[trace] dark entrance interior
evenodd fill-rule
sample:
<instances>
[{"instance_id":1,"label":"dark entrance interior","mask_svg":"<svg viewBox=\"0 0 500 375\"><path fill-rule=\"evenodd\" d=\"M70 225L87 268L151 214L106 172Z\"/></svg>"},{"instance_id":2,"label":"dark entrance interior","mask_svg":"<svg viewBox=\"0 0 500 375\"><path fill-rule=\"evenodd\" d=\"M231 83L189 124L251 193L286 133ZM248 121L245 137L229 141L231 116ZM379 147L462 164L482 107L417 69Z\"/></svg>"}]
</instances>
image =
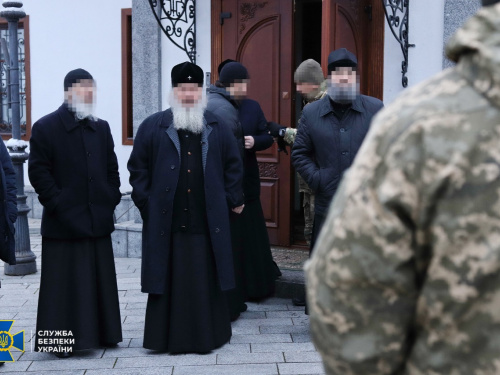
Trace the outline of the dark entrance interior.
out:
<instances>
[{"instance_id":1,"label":"dark entrance interior","mask_svg":"<svg viewBox=\"0 0 500 375\"><path fill-rule=\"evenodd\" d=\"M322 20L322 0L297 0L295 4L294 21L294 49L295 69L303 60L312 59L321 63ZM292 221L292 244L295 246L307 246L304 236L304 214L302 204L302 197L299 192L297 176L294 171L294 183ZM295 126L297 126L302 109L303 104L301 95L296 92L295 99Z\"/></svg>"}]
</instances>

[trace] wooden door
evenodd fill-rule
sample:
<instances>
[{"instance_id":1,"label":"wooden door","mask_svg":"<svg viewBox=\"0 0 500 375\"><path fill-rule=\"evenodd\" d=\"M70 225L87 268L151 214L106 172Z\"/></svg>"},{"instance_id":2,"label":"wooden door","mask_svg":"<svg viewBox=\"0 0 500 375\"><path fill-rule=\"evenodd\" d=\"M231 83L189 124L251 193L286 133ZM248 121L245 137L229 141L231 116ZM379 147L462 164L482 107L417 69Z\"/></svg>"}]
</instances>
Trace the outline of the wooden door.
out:
<instances>
[{"instance_id":1,"label":"wooden door","mask_svg":"<svg viewBox=\"0 0 500 375\"><path fill-rule=\"evenodd\" d=\"M383 3L379 0L323 0L322 19L322 66L326 75L328 54L332 51L339 48L346 48L355 54L358 59L358 69L361 80L361 93L383 99L383 70L384 48L384 16Z\"/></svg>"},{"instance_id":2,"label":"wooden door","mask_svg":"<svg viewBox=\"0 0 500 375\"><path fill-rule=\"evenodd\" d=\"M217 79L217 67L220 62L229 58L239 61L248 69L250 77L249 93L248 97L259 102L268 121L274 121L286 126L292 126L293 54L293 1L285 0L247 1L243 0L212 0L212 81ZM267 150L258 153L261 181L261 200L271 243L275 245L289 246L291 238L291 167L290 156L277 151L276 144ZM231 14L230 18L220 19L221 13Z\"/></svg>"}]
</instances>

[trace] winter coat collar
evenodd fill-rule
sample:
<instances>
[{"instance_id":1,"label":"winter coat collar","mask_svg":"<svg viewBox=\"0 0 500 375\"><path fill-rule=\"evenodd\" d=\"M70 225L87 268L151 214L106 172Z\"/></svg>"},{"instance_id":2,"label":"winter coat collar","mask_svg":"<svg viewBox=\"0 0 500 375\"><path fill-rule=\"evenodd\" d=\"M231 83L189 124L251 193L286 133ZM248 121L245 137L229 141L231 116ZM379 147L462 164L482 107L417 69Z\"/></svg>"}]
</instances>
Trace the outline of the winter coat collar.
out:
<instances>
[{"instance_id":1,"label":"winter coat collar","mask_svg":"<svg viewBox=\"0 0 500 375\"><path fill-rule=\"evenodd\" d=\"M215 95L219 95L221 96L228 101L236 108L238 108L238 103L232 98L228 92L228 91L223 88L218 87L214 85L210 85L207 90L208 95L209 94Z\"/></svg>"},{"instance_id":2,"label":"winter coat collar","mask_svg":"<svg viewBox=\"0 0 500 375\"><path fill-rule=\"evenodd\" d=\"M500 4L479 10L476 15L469 19L463 27L456 32L449 42L446 48L447 56L453 61L458 63L456 69L472 86L477 91L487 98L498 107L500 107Z\"/></svg>"},{"instance_id":3,"label":"winter coat collar","mask_svg":"<svg viewBox=\"0 0 500 375\"><path fill-rule=\"evenodd\" d=\"M324 116L334 112L333 108L329 99L329 95L325 95L320 101L320 116ZM362 96L358 95L353 103L351 109L361 113L365 112L363 106L361 102L361 97Z\"/></svg>"},{"instance_id":4,"label":"winter coat collar","mask_svg":"<svg viewBox=\"0 0 500 375\"><path fill-rule=\"evenodd\" d=\"M64 126L68 132L70 132L80 126L81 126L84 121L87 126L94 131L96 131L96 122L91 120L87 119L81 121L77 121L72 112L68 108L66 103L63 103L58 110L60 117L63 122Z\"/></svg>"}]
</instances>

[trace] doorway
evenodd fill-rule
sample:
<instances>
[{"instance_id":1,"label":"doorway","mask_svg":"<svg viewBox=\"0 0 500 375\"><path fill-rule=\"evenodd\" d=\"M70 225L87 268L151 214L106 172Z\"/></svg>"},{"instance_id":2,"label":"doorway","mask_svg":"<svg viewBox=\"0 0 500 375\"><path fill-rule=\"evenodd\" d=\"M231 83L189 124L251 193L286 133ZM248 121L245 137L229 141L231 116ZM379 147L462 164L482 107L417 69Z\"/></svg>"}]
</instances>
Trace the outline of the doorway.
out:
<instances>
[{"instance_id":1,"label":"doorway","mask_svg":"<svg viewBox=\"0 0 500 375\"><path fill-rule=\"evenodd\" d=\"M295 63L294 70L304 61L308 59L312 59L320 63L321 59L322 27L322 0L297 0L295 4L294 21L294 61ZM293 200L291 241L293 246L298 247L308 247L304 234L304 223L303 197L299 190L299 186L297 174L293 171L294 188L293 195ZM303 106L302 96L295 91L294 102L295 100L295 126L297 126L299 121Z\"/></svg>"}]
</instances>

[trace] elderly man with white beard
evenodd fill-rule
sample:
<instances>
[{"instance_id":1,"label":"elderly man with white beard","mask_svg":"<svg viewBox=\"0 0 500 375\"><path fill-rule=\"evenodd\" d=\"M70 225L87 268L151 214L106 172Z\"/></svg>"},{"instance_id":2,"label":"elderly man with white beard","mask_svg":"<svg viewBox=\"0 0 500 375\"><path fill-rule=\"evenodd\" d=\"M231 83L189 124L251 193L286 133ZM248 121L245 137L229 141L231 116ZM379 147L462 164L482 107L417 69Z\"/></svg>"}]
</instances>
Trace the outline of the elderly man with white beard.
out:
<instances>
[{"instance_id":1,"label":"elderly man with white beard","mask_svg":"<svg viewBox=\"0 0 500 375\"><path fill-rule=\"evenodd\" d=\"M175 353L206 353L227 343L231 336L230 318L223 292L235 287L229 221L229 208L238 213L242 213L244 198L242 189L243 167L234 135L221 125L217 117L205 110L206 102L204 97L202 69L188 61L173 67L171 75L173 91L170 98L171 108L148 117L139 127L128 164L131 184L133 188L132 197L143 219L142 266L141 284L143 292L149 294L147 305L143 347L157 351Z\"/></svg>"},{"instance_id":2,"label":"elderly man with white beard","mask_svg":"<svg viewBox=\"0 0 500 375\"><path fill-rule=\"evenodd\" d=\"M95 84L91 74L81 68L68 73L64 79L65 101L58 110L40 119L34 124L31 137L28 167L29 177L43 207L41 228L42 240L42 268L37 319L36 351L51 351L59 357L67 357L75 350L89 349L105 345L113 346L122 341L121 323L111 233L114 229L113 212L121 197L117 158L114 152L114 144L108 123L94 116ZM74 339L74 344L57 340L64 337Z\"/></svg>"}]
</instances>

